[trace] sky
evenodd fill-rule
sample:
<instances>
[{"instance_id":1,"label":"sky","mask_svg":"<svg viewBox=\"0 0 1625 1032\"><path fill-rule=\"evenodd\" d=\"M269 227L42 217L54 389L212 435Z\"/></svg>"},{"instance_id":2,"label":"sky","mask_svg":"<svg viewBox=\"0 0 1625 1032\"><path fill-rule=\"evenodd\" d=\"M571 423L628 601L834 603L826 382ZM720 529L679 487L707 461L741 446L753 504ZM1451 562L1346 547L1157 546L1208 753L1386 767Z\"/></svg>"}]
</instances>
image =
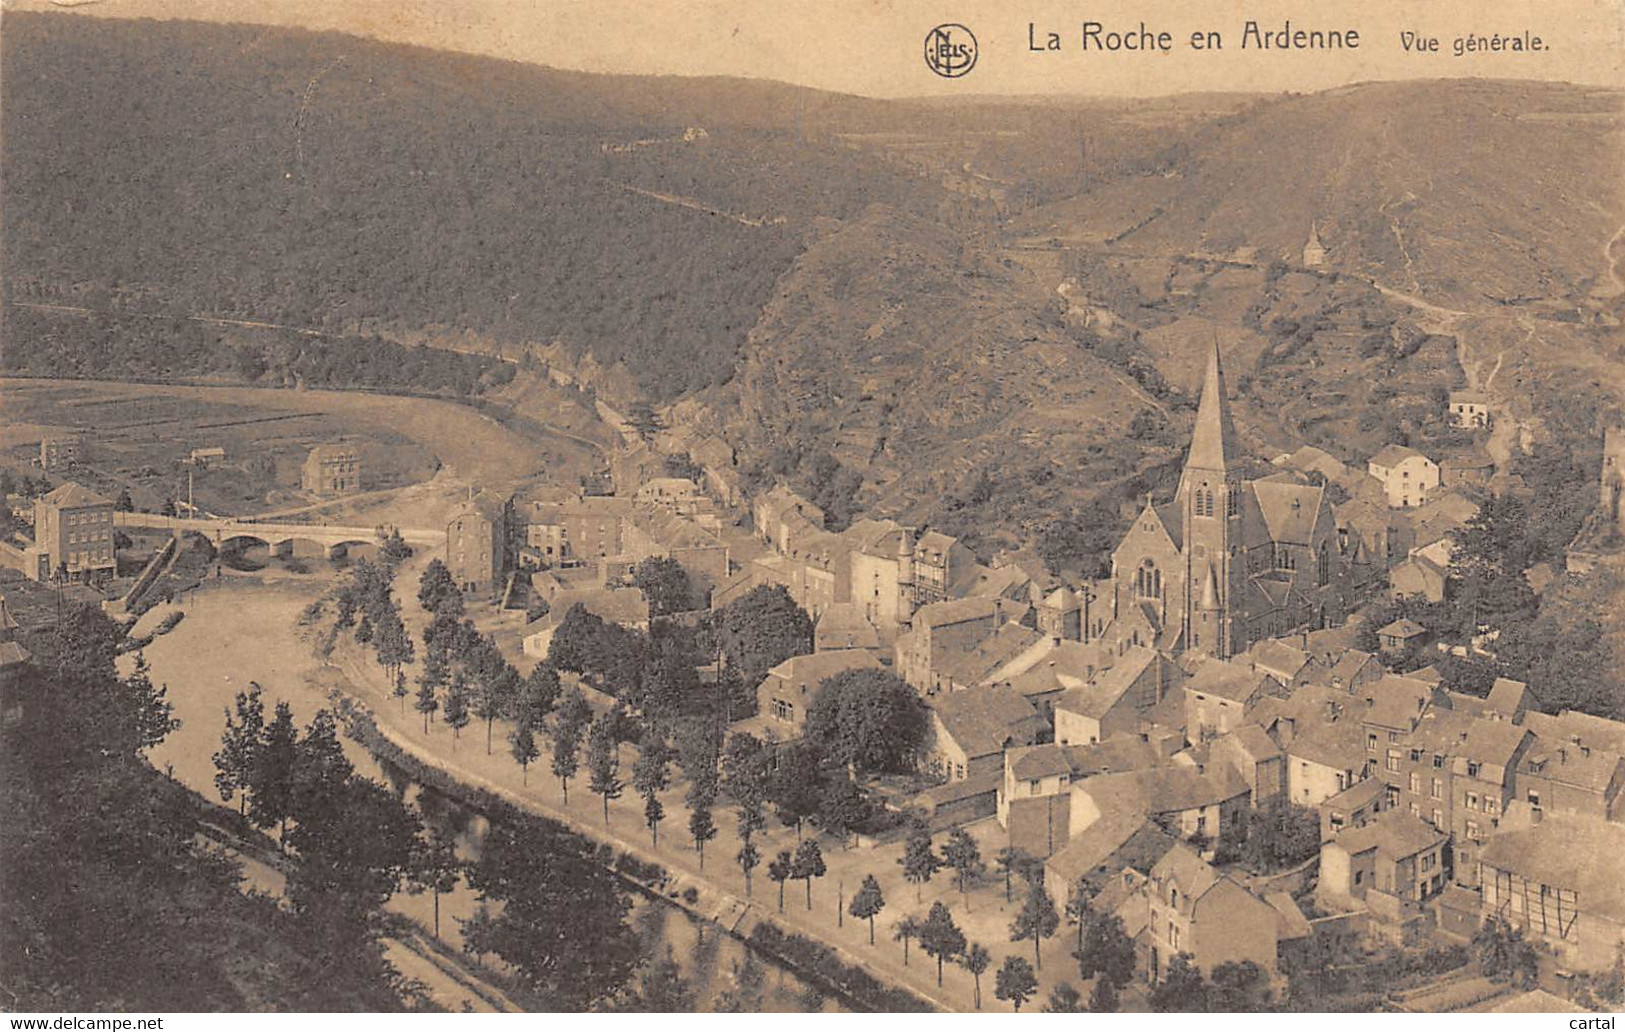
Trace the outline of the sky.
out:
<instances>
[{"instance_id":1,"label":"sky","mask_svg":"<svg viewBox=\"0 0 1625 1032\"><path fill-rule=\"evenodd\" d=\"M1108 0L1102 3L1044 0L424 0L102 0L76 7L56 6L73 0L4 0L5 9L54 9L76 16L180 18L296 26L488 55L570 69L610 73L745 76L877 97L980 95L1160 95L1199 91L1309 91L1377 79L1482 77L1538 79L1625 86L1625 0L1478 0L1468 5L1445 0L1254 0L1201 3L1171 0ZM1359 48L1325 52L1240 49L1247 20L1268 31L1287 27L1358 32ZM978 39L977 65L963 77L941 78L925 66L924 43L929 30L940 23L964 24ZM1167 52L1083 50L1083 22L1099 22L1103 32L1168 31L1173 47ZM1540 52L1451 53L1457 36L1522 36L1527 32L1543 39ZM1403 31L1439 39L1437 52L1407 51L1400 43ZM1188 43L1194 32L1218 32L1223 49L1196 51ZM1033 52L1029 36L1042 45L1052 30L1060 36L1064 50Z\"/></svg>"}]
</instances>

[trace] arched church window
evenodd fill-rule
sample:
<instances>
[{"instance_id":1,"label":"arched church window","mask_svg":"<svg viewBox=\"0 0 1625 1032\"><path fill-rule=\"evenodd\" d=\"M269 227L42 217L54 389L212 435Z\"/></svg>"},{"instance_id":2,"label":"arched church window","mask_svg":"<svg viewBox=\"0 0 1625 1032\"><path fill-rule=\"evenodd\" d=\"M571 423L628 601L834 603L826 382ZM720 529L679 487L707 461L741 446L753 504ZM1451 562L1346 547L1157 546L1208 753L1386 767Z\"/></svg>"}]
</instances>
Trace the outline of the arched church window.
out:
<instances>
[{"instance_id":1,"label":"arched church window","mask_svg":"<svg viewBox=\"0 0 1625 1032\"><path fill-rule=\"evenodd\" d=\"M1236 517L1239 511L1239 491L1232 487L1227 489L1226 493L1227 509L1227 517Z\"/></svg>"},{"instance_id":2,"label":"arched church window","mask_svg":"<svg viewBox=\"0 0 1625 1032\"><path fill-rule=\"evenodd\" d=\"M1322 542L1317 555L1317 583L1321 586L1328 585L1330 578L1329 554L1326 543Z\"/></svg>"},{"instance_id":3,"label":"arched church window","mask_svg":"<svg viewBox=\"0 0 1625 1032\"><path fill-rule=\"evenodd\" d=\"M1162 583L1160 571L1151 559L1147 557L1136 571L1135 584L1136 598L1160 598L1162 591Z\"/></svg>"}]
</instances>

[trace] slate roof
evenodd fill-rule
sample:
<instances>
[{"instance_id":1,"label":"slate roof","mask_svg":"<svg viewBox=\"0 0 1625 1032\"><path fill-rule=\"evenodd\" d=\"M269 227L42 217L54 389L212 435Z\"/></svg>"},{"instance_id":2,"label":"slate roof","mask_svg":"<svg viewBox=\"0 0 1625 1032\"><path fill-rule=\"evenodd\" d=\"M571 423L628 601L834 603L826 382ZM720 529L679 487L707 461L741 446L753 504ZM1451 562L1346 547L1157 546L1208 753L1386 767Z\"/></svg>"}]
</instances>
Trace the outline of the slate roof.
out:
<instances>
[{"instance_id":1,"label":"slate roof","mask_svg":"<svg viewBox=\"0 0 1625 1032\"><path fill-rule=\"evenodd\" d=\"M1010 739L1024 737L1024 724L1031 724L1039 718L1037 712L1023 696L1006 686L996 685L940 694L927 700L945 731L969 758L1001 753Z\"/></svg>"},{"instance_id":2,"label":"slate roof","mask_svg":"<svg viewBox=\"0 0 1625 1032\"><path fill-rule=\"evenodd\" d=\"M882 669L877 659L868 650L837 650L792 657L772 668L768 673L790 682L808 687L815 687L827 678L852 670L877 670Z\"/></svg>"},{"instance_id":3,"label":"slate roof","mask_svg":"<svg viewBox=\"0 0 1625 1032\"><path fill-rule=\"evenodd\" d=\"M1037 631L1008 621L969 651L950 655L937 664L933 672L957 684L967 687L981 682L1026 651L1044 640L1044 636Z\"/></svg>"},{"instance_id":4,"label":"slate roof","mask_svg":"<svg viewBox=\"0 0 1625 1032\"><path fill-rule=\"evenodd\" d=\"M1385 728L1408 731L1413 729L1433 698L1434 686L1420 680L1394 675L1388 675L1376 681L1360 686L1358 693L1366 702L1359 712L1361 721Z\"/></svg>"},{"instance_id":5,"label":"slate roof","mask_svg":"<svg viewBox=\"0 0 1625 1032\"><path fill-rule=\"evenodd\" d=\"M1620 878L1617 863L1600 862L1600 858L1625 857L1625 824L1553 813L1528 829L1515 830L1504 827L1482 848L1478 859L1487 866L1520 874L1555 888L1576 890L1581 910L1598 913L1625 924L1625 878Z\"/></svg>"},{"instance_id":6,"label":"slate roof","mask_svg":"<svg viewBox=\"0 0 1625 1032\"><path fill-rule=\"evenodd\" d=\"M1400 618L1378 630L1378 636L1408 638L1416 637L1427 633L1425 628L1418 623L1408 618Z\"/></svg>"},{"instance_id":7,"label":"slate roof","mask_svg":"<svg viewBox=\"0 0 1625 1032\"><path fill-rule=\"evenodd\" d=\"M1259 725L1249 723L1241 726L1224 736L1232 739L1240 746L1246 755L1252 758L1255 762L1283 755L1282 750Z\"/></svg>"},{"instance_id":8,"label":"slate roof","mask_svg":"<svg viewBox=\"0 0 1625 1032\"><path fill-rule=\"evenodd\" d=\"M1396 466L1410 458L1420 458L1427 459L1425 455L1413 448L1396 444L1388 444L1372 457L1369 464L1389 468Z\"/></svg>"},{"instance_id":9,"label":"slate roof","mask_svg":"<svg viewBox=\"0 0 1625 1032\"><path fill-rule=\"evenodd\" d=\"M1064 891L1105 864L1138 836L1146 839L1153 855L1158 855L1152 866L1178 841L1141 815L1133 814L1107 814L1084 829L1046 861L1045 868L1060 878L1061 884L1054 891Z\"/></svg>"},{"instance_id":10,"label":"slate roof","mask_svg":"<svg viewBox=\"0 0 1625 1032\"><path fill-rule=\"evenodd\" d=\"M113 505L112 501L94 491L70 480L41 497L41 501L58 508L75 508L102 505Z\"/></svg>"},{"instance_id":11,"label":"slate roof","mask_svg":"<svg viewBox=\"0 0 1625 1032\"><path fill-rule=\"evenodd\" d=\"M1103 811L1135 810L1150 815L1179 812L1214 805L1250 792L1249 788L1240 776L1228 769L1200 771L1190 766L1164 766L1152 769L1094 775L1083 780L1079 785Z\"/></svg>"},{"instance_id":12,"label":"slate roof","mask_svg":"<svg viewBox=\"0 0 1625 1032\"><path fill-rule=\"evenodd\" d=\"M1375 849L1380 857L1390 860L1401 860L1415 855L1448 840L1448 836L1409 812L1395 809L1387 811L1369 822L1343 831L1335 837L1335 844L1353 856Z\"/></svg>"},{"instance_id":13,"label":"slate roof","mask_svg":"<svg viewBox=\"0 0 1625 1032\"><path fill-rule=\"evenodd\" d=\"M1317 522L1324 487L1286 483L1269 480L1255 480L1251 486L1271 539L1276 542L1309 545Z\"/></svg>"},{"instance_id":14,"label":"slate roof","mask_svg":"<svg viewBox=\"0 0 1625 1032\"><path fill-rule=\"evenodd\" d=\"M1116 664L1098 675L1093 682L1069 689L1056 700L1054 708L1098 720L1110 711L1130 689L1134 683L1158 658L1155 652L1142 646L1135 646L1126 651Z\"/></svg>"},{"instance_id":15,"label":"slate roof","mask_svg":"<svg viewBox=\"0 0 1625 1032\"><path fill-rule=\"evenodd\" d=\"M913 625L916 630L927 627L933 628L978 619L985 619L995 616L997 606L992 598L974 597L931 603L923 606L914 614Z\"/></svg>"},{"instance_id":16,"label":"slate roof","mask_svg":"<svg viewBox=\"0 0 1625 1032\"><path fill-rule=\"evenodd\" d=\"M1566 709L1555 716L1532 711L1525 714L1523 724L1542 739L1568 739L1577 736L1583 744L1625 754L1625 723Z\"/></svg>"},{"instance_id":17,"label":"slate roof","mask_svg":"<svg viewBox=\"0 0 1625 1032\"><path fill-rule=\"evenodd\" d=\"M878 648L880 643L877 630L864 614L862 608L854 603L840 603L829 607L821 613L815 626L815 647L819 650L854 648Z\"/></svg>"},{"instance_id":18,"label":"slate roof","mask_svg":"<svg viewBox=\"0 0 1625 1032\"><path fill-rule=\"evenodd\" d=\"M1250 651L1251 662L1258 668L1274 676L1284 683L1296 677L1311 660L1310 654L1279 639L1266 639L1255 644Z\"/></svg>"},{"instance_id":19,"label":"slate roof","mask_svg":"<svg viewBox=\"0 0 1625 1032\"><path fill-rule=\"evenodd\" d=\"M599 617L606 622L625 625L648 622L649 618L649 604L643 592L638 587L620 588L567 589L557 593L551 602L548 614L525 627L523 635L528 636L561 623L570 609L579 603L588 612Z\"/></svg>"},{"instance_id":20,"label":"slate roof","mask_svg":"<svg viewBox=\"0 0 1625 1032\"><path fill-rule=\"evenodd\" d=\"M1198 667L1190 681L1185 686L1186 692L1214 696L1236 702L1247 703L1263 692L1270 678L1268 674L1255 671L1248 664L1217 659L1209 659Z\"/></svg>"}]
</instances>

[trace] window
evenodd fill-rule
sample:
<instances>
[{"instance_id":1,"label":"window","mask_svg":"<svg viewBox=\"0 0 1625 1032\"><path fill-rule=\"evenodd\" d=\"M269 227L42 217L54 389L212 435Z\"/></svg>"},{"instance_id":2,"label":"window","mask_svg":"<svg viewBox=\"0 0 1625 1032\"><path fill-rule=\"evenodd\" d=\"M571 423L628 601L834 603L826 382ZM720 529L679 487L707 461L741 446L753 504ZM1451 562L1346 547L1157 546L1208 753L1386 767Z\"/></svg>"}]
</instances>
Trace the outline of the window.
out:
<instances>
[{"instance_id":1,"label":"window","mask_svg":"<svg viewBox=\"0 0 1625 1032\"><path fill-rule=\"evenodd\" d=\"M1176 951L1180 949L1180 939L1179 928L1170 920L1168 928L1169 933L1168 937L1170 945Z\"/></svg>"},{"instance_id":2,"label":"window","mask_svg":"<svg viewBox=\"0 0 1625 1032\"><path fill-rule=\"evenodd\" d=\"M1391 752L1386 756L1385 767L1388 772L1398 772L1400 768L1400 758L1398 754Z\"/></svg>"},{"instance_id":3,"label":"window","mask_svg":"<svg viewBox=\"0 0 1625 1032\"><path fill-rule=\"evenodd\" d=\"M1421 791L1421 775L1414 771L1409 774L1409 791L1418 795Z\"/></svg>"},{"instance_id":4,"label":"window","mask_svg":"<svg viewBox=\"0 0 1625 1032\"><path fill-rule=\"evenodd\" d=\"M1433 767L1436 769L1442 769L1444 766L1444 757L1441 755L1433 755Z\"/></svg>"},{"instance_id":5,"label":"window","mask_svg":"<svg viewBox=\"0 0 1625 1032\"><path fill-rule=\"evenodd\" d=\"M1539 792L1531 790L1527 794L1527 801L1533 807L1539 809L1541 806L1541 797Z\"/></svg>"},{"instance_id":6,"label":"window","mask_svg":"<svg viewBox=\"0 0 1625 1032\"><path fill-rule=\"evenodd\" d=\"M1476 811L1480 809L1480 802L1478 794L1473 792L1468 792L1465 796L1465 804L1467 809Z\"/></svg>"},{"instance_id":7,"label":"window","mask_svg":"<svg viewBox=\"0 0 1625 1032\"><path fill-rule=\"evenodd\" d=\"M1438 778L1433 778L1431 786L1430 797L1434 799L1442 799L1442 781Z\"/></svg>"},{"instance_id":8,"label":"window","mask_svg":"<svg viewBox=\"0 0 1625 1032\"><path fill-rule=\"evenodd\" d=\"M1396 731L1389 731L1387 734L1387 739L1389 743L1397 743L1400 734Z\"/></svg>"},{"instance_id":9,"label":"window","mask_svg":"<svg viewBox=\"0 0 1625 1032\"><path fill-rule=\"evenodd\" d=\"M1363 878L1364 872L1357 870L1354 873L1354 884L1359 885L1363 883Z\"/></svg>"},{"instance_id":10,"label":"window","mask_svg":"<svg viewBox=\"0 0 1625 1032\"><path fill-rule=\"evenodd\" d=\"M1431 823L1437 828L1443 828L1443 817L1440 809L1436 808L1432 810L1431 819Z\"/></svg>"},{"instance_id":11,"label":"window","mask_svg":"<svg viewBox=\"0 0 1625 1032\"><path fill-rule=\"evenodd\" d=\"M1476 778L1480 776L1481 766L1478 762L1469 761L1467 765L1467 772L1468 776Z\"/></svg>"},{"instance_id":12,"label":"window","mask_svg":"<svg viewBox=\"0 0 1625 1032\"><path fill-rule=\"evenodd\" d=\"M1467 837L1476 841L1480 835L1480 828L1476 821L1468 820L1465 824L1465 830Z\"/></svg>"},{"instance_id":13,"label":"window","mask_svg":"<svg viewBox=\"0 0 1625 1032\"><path fill-rule=\"evenodd\" d=\"M1375 751L1378 746L1378 736L1374 733L1368 733L1367 738L1367 745L1368 751Z\"/></svg>"},{"instance_id":14,"label":"window","mask_svg":"<svg viewBox=\"0 0 1625 1032\"><path fill-rule=\"evenodd\" d=\"M1422 750L1413 748L1409 753L1409 758L1411 762L1421 762L1423 755Z\"/></svg>"},{"instance_id":15,"label":"window","mask_svg":"<svg viewBox=\"0 0 1625 1032\"><path fill-rule=\"evenodd\" d=\"M1436 862L1436 856L1431 853L1427 853L1421 859L1421 870L1425 872L1432 870Z\"/></svg>"},{"instance_id":16,"label":"window","mask_svg":"<svg viewBox=\"0 0 1625 1032\"><path fill-rule=\"evenodd\" d=\"M1488 814L1494 815L1498 813L1499 809L1499 800L1492 796L1485 796L1484 801L1484 811Z\"/></svg>"}]
</instances>

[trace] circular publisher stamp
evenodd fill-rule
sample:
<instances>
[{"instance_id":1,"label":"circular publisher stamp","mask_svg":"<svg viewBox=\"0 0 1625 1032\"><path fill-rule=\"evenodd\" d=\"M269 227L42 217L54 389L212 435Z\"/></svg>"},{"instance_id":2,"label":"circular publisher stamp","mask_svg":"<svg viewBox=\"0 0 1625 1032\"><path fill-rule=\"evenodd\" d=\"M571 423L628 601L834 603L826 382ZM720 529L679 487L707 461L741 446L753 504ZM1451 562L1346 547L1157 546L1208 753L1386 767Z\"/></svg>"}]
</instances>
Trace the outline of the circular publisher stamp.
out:
<instances>
[{"instance_id":1,"label":"circular publisher stamp","mask_svg":"<svg viewBox=\"0 0 1625 1032\"><path fill-rule=\"evenodd\" d=\"M927 35L924 45L925 64L936 74L946 78L955 78L967 74L975 66L978 56L978 44L971 30L961 24L947 23L933 28Z\"/></svg>"}]
</instances>

